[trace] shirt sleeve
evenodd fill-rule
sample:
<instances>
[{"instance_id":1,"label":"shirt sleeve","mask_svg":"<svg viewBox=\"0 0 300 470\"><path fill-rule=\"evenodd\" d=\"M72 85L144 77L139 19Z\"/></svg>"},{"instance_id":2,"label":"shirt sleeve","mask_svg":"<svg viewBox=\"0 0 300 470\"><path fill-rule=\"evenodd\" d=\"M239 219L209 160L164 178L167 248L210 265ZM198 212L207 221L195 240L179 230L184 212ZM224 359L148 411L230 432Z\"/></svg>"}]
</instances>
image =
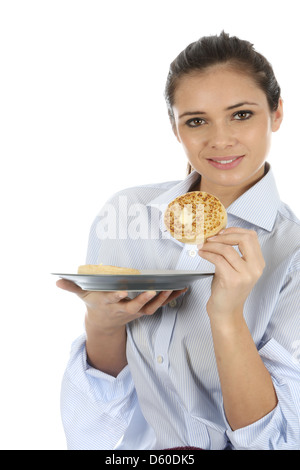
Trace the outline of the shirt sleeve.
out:
<instances>
[{"instance_id":1,"label":"shirt sleeve","mask_svg":"<svg viewBox=\"0 0 300 470\"><path fill-rule=\"evenodd\" d=\"M280 293L266 336L264 346L258 351L272 378L278 401L276 408L260 420L246 427L233 431L228 427L227 434L234 448L240 450L246 449L261 450L300 450L300 335L299 322L300 290L300 272L296 270L288 275Z\"/></svg>"},{"instance_id":2,"label":"shirt sleeve","mask_svg":"<svg viewBox=\"0 0 300 470\"><path fill-rule=\"evenodd\" d=\"M230 440L233 447L237 450L300 450L300 386L299 382L300 372L300 366L289 353L274 340L271 340L261 349L260 354L264 363L271 375L278 400L276 408L260 420L246 427L233 431L228 426L227 435Z\"/></svg>"},{"instance_id":3,"label":"shirt sleeve","mask_svg":"<svg viewBox=\"0 0 300 470\"><path fill-rule=\"evenodd\" d=\"M113 449L124 433L129 424L137 403L136 394L133 382L128 366L123 369L116 378L90 367L87 362L85 343L85 334L73 342L70 358L63 378L61 392L61 413L68 449L73 450L98 450Z\"/></svg>"}]
</instances>

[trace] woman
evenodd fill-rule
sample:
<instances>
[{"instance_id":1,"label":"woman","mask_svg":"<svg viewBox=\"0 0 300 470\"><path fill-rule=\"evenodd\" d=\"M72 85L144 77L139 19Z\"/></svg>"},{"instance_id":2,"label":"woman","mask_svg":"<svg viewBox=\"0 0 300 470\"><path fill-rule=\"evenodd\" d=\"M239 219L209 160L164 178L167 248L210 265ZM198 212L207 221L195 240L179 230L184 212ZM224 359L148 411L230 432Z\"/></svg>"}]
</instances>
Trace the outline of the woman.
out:
<instances>
[{"instance_id":1,"label":"woman","mask_svg":"<svg viewBox=\"0 0 300 470\"><path fill-rule=\"evenodd\" d=\"M129 300L126 292L86 292L68 281L60 280L58 286L78 295L86 305L85 334L74 343L62 388L62 415L69 449L160 449L190 446L205 449L300 449L300 369L296 351L300 336L298 316L300 301L299 297L300 233L299 222L289 208L280 201L270 165L266 162L272 134L280 128L283 116L283 106L279 87L270 64L246 41L223 34L217 36L205 37L187 47L171 65L166 87L166 100L174 134L183 147L189 162L189 173L185 180L131 188L114 195L108 203L116 212L120 227L129 227L121 201L143 204L142 225L159 225L159 237L154 237L106 236L102 214L97 217L91 229L87 260L90 265L99 263L147 269L191 269L215 272L214 277L198 280L189 290L160 293L144 292ZM184 245L166 234L156 214L162 215L162 207L178 196L192 190L202 190L218 196L227 209L229 227L197 248Z\"/></svg>"}]
</instances>

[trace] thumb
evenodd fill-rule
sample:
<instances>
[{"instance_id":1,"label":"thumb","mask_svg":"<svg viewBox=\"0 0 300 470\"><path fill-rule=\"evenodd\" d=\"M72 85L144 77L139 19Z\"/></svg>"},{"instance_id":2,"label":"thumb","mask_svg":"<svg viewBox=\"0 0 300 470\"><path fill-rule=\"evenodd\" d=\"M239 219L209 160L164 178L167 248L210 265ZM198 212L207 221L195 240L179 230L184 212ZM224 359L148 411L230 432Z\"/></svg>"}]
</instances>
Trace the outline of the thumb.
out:
<instances>
[{"instance_id":1,"label":"thumb","mask_svg":"<svg viewBox=\"0 0 300 470\"><path fill-rule=\"evenodd\" d=\"M59 279L56 283L57 287L61 288L62 289L78 295L81 297L85 292L86 295L86 292L84 291L78 286L73 282L68 280L63 279Z\"/></svg>"}]
</instances>

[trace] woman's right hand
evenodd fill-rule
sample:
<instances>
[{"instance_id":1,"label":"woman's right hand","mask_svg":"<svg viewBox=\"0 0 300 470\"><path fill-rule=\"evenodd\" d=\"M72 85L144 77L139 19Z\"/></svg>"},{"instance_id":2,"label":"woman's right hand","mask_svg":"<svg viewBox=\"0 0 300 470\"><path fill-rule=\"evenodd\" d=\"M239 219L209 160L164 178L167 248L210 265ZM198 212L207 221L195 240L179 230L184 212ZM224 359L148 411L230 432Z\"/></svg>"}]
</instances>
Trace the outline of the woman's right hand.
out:
<instances>
[{"instance_id":1,"label":"woman's right hand","mask_svg":"<svg viewBox=\"0 0 300 470\"><path fill-rule=\"evenodd\" d=\"M126 324L144 315L152 315L161 307L187 290L185 289L178 291L166 291L160 292L157 296L155 291L143 292L133 299L128 299L126 291L107 292L95 291L85 291L71 281L60 279L56 284L60 288L76 294L85 303L87 311L85 319L86 335L86 349L88 362L93 367L115 377L116 377L127 364L126 351Z\"/></svg>"},{"instance_id":2,"label":"woman's right hand","mask_svg":"<svg viewBox=\"0 0 300 470\"><path fill-rule=\"evenodd\" d=\"M93 291L85 291L71 281L61 279L55 284L60 288L76 294L85 303L87 311L87 319L90 325L103 334L111 335L119 329L123 327L128 323L144 315L152 315L161 307L180 295L188 289L184 289L179 291L164 291L157 294L155 291L147 291L140 294L133 299L129 299L126 291L115 291L111 292Z\"/></svg>"}]
</instances>

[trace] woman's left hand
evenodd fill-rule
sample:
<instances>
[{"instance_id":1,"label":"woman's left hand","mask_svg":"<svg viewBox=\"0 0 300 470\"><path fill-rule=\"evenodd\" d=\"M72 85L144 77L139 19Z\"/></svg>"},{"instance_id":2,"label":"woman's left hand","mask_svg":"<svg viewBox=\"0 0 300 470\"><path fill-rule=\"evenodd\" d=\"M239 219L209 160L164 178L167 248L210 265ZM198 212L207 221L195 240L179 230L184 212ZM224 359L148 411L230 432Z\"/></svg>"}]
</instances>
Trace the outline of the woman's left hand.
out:
<instances>
[{"instance_id":1,"label":"woman's left hand","mask_svg":"<svg viewBox=\"0 0 300 470\"><path fill-rule=\"evenodd\" d=\"M265 266L265 262L261 250L257 235L255 231L235 227L231 227L224 230L219 234L209 239L200 248L198 252L200 256L215 265L215 273L212 285L211 296L207 305L207 311L210 318L215 317L225 319L243 311L244 304L250 292L262 274ZM237 245L242 256L232 246Z\"/></svg>"}]
</instances>

